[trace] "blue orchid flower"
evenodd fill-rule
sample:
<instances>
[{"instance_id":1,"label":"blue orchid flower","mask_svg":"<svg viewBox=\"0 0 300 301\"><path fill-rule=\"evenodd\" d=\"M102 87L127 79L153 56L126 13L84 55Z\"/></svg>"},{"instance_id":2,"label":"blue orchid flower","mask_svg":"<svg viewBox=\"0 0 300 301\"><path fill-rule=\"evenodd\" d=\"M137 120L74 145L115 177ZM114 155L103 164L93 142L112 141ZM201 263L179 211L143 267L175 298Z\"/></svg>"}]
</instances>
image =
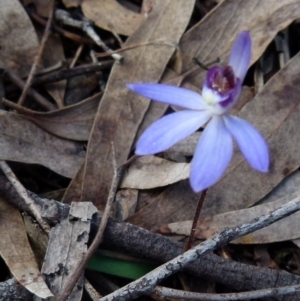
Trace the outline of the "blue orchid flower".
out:
<instances>
[{"instance_id":1,"label":"blue orchid flower","mask_svg":"<svg viewBox=\"0 0 300 301\"><path fill-rule=\"evenodd\" d=\"M187 109L164 116L147 128L138 141L135 152L138 155L149 155L164 151L191 134L207 123L198 143L191 163L190 182L192 189L196 192L204 190L217 182L225 171L230 162L233 152L233 139L236 141L245 158L253 168L261 172L267 172L269 165L269 154L267 145L261 134L248 122L238 117L230 115L229 111L236 102L241 92L242 86L250 61L252 44L250 35L247 31L243 31L238 36L232 49L228 65L224 67L215 66L208 70L202 91L202 95L188 89L162 84L127 84L128 88L141 95L157 101L172 105L180 106Z\"/></svg>"}]
</instances>

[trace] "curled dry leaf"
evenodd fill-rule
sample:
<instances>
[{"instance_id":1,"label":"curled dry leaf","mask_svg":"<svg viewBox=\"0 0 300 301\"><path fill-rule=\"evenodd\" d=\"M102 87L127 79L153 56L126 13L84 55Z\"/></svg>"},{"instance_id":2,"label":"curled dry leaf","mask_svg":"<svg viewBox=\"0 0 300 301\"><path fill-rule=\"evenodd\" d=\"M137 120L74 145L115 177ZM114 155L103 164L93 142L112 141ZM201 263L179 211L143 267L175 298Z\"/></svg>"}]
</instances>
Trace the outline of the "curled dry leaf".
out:
<instances>
[{"instance_id":1,"label":"curled dry leaf","mask_svg":"<svg viewBox=\"0 0 300 301\"><path fill-rule=\"evenodd\" d=\"M100 100L101 93L99 93L77 104L69 106L63 109L58 110L45 113L37 112L28 109L23 107L18 106L6 100L3 101L3 103L8 105L18 111L28 119L34 122L47 131L57 136L67 139L79 141L87 141L89 137L92 126L96 113L97 108Z\"/></svg>"},{"instance_id":2,"label":"curled dry leaf","mask_svg":"<svg viewBox=\"0 0 300 301\"><path fill-rule=\"evenodd\" d=\"M1 47L0 66L2 68L10 68L19 74L19 76L25 76L29 71L37 53L39 45L38 39L33 26L20 1L16 0L0 0L0 43Z\"/></svg>"},{"instance_id":3,"label":"curled dry leaf","mask_svg":"<svg viewBox=\"0 0 300 301\"><path fill-rule=\"evenodd\" d=\"M270 203L264 204L241 210L228 212L213 216L200 219L197 225L195 236L200 239L208 239L223 229L228 227L232 227L246 223L255 218L259 217L261 213L271 211L288 202L300 197L300 193L298 192ZM262 244L282 241L296 239L300 237L300 212L298 212L277 222L265 228L252 233L240 238L232 243L251 244ZM192 220L187 221L172 223L161 227L160 232L164 233L184 235L189 236L192 224Z\"/></svg>"},{"instance_id":4,"label":"curled dry leaf","mask_svg":"<svg viewBox=\"0 0 300 301\"><path fill-rule=\"evenodd\" d=\"M133 93L126 87L126 83L142 81L158 82L168 62L174 51L173 47L162 45L149 45L133 49L124 53L124 64L115 64L111 72L107 87L99 106L89 142L83 183L77 183L82 189L81 200L91 200L99 208L103 208L107 197L113 176L111 145L113 141L116 152L116 159L118 164L124 163L128 157L138 128L148 108L150 101ZM128 38L126 46L134 45L160 39L167 37L173 43L178 42L188 23L194 6L194 0L181 0L175 1L167 0L157 2L149 16L135 33ZM172 24L176 18L176 27Z\"/></svg>"},{"instance_id":5,"label":"curled dry leaf","mask_svg":"<svg viewBox=\"0 0 300 301\"><path fill-rule=\"evenodd\" d=\"M0 247L0 253L14 277L25 287L32 293L41 298L45 298L53 296L43 279L30 246L22 218L19 211L14 207L1 198L0 201L0 230L1 234Z\"/></svg>"},{"instance_id":6,"label":"curled dry leaf","mask_svg":"<svg viewBox=\"0 0 300 301\"><path fill-rule=\"evenodd\" d=\"M94 22L98 26L106 30L115 32L122 35L129 36L135 32L139 27L142 22L145 18L143 15L134 12L127 9L120 4L115 0L83 0L82 4L82 8L83 12L86 17Z\"/></svg>"},{"instance_id":7,"label":"curled dry leaf","mask_svg":"<svg viewBox=\"0 0 300 301\"><path fill-rule=\"evenodd\" d=\"M50 286L52 291L55 295L59 293L62 288L69 278L72 277L78 265L81 261L87 250L87 244L89 236L91 221L94 214L98 212L94 205L89 202L82 203L72 203L69 214L69 218L62 221L51 230L47 252L45 258L45 262L42 268L42 272ZM83 287L83 275L82 275L73 290L69 297L69 300L81 300Z\"/></svg>"},{"instance_id":8,"label":"curled dry leaf","mask_svg":"<svg viewBox=\"0 0 300 301\"><path fill-rule=\"evenodd\" d=\"M0 110L0 129L1 133L0 138L0 159L25 163L40 164L66 177L73 178L79 169L85 157L85 152L80 144L59 138L48 133L27 119L16 114L10 113Z\"/></svg>"},{"instance_id":9,"label":"curled dry leaf","mask_svg":"<svg viewBox=\"0 0 300 301\"><path fill-rule=\"evenodd\" d=\"M184 163L176 163L163 159L153 156L147 156L139 158L132 163L128 171L124 176L123 180L120 186L122 188L147 189L164 186L189 178L189 174L190 164Z\"/></svg>"}]
</instances>

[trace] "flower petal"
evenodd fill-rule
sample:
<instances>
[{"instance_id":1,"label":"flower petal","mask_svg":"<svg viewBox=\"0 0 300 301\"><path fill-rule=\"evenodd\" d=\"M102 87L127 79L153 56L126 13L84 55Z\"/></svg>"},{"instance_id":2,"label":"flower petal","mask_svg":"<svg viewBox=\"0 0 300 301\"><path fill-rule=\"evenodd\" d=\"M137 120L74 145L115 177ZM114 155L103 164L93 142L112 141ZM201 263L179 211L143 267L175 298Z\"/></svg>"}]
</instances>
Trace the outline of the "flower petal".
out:
<instances>
[{"instance_id":1,"label":"flower petal","mask_svg":"<svg viewBox=\"0 0 300 301\"><path fill-rule=\"evenodd\" d=\"M191 165L190 178L190 182L192 189L196 192L201 191L216 183L220 179L231 159L233 151L233 145L232 138L225 126L222 117L218 116L214 116L210 122L207 125L198 143Z\"/></svg>"},{"instance_id":2,"label":"flower petal","mask_svg":"<svg viewBox=\"0 0 300 301\"><path fill-rule=\"evenodd\" d=\"M232 49L228 65L232 67L234 71L236 77L240 79L241 83L243 82L249 66L251 58L252 44L251 37L248 31L244 31L240 33L235 42Z\"/></svg>"},{"instance_id":3,"label":"flower petal","mask_svg":"<svg viewBox=\"0 0 300 301\"><path fill-rule=\"evenodd\" d=\"M253 168L258 170L262 172L267 172L269 167L269 154L267 145L264 139L260 133L254 128L252 124L240 118L231 115L223 116L226 127L236 141L241 151L246 159Z\"/></svg>"},{"instance_id":4,"label":"flower petal","mask_svg":"<svg viewBox=\"0 0 300 301\"><path fill-rule=\"evenodd\" d=\"M163 151L167 149L176 143L185 138L194 132L211 118L211 113L208 111L197 111L183 110L185 111L176 112L163 117L151 125L142 135L138 141L135 152L138 155L148 155L157 153Z\"/></svg>"},{"instance_id":5,"label":"flower petal","mask_svg":"<svg viewBox=\"0 0 300 301\"><path fill-rule=\"evenodd\" d=\"M191 90L177 87L169 85L159 84L146 84L140 83L142 84L127 84L127 87L139 94L148 98L164 103L172 105L180 106L188 109L195 110L201 110L206 108L207 106L202 99L201 95Z\"/></svg>"}]
</instances>

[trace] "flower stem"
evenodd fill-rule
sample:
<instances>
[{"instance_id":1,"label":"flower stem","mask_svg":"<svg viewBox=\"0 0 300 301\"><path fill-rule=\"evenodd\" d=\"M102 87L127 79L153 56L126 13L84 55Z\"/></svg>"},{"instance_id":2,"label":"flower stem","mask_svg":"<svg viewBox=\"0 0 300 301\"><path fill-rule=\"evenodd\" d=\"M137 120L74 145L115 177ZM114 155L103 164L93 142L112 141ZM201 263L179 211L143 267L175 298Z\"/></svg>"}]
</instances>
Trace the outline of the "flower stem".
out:
<instances>
[{"instance_id":1,"label":"flower stem","mask_svg":"<svg viewBox=\"0 0 300 301\"><path fill-rule=\"evenodd\" d=\"M192 225L190 234L188 240L185 245L184 247L184 251L187 251L192 248L191 247L195 237L195 233L197 225L197 224L201 211L206 195L207 191L207 189L203 190L199 199L194 217Z\"/></svg>"}]
</instances>

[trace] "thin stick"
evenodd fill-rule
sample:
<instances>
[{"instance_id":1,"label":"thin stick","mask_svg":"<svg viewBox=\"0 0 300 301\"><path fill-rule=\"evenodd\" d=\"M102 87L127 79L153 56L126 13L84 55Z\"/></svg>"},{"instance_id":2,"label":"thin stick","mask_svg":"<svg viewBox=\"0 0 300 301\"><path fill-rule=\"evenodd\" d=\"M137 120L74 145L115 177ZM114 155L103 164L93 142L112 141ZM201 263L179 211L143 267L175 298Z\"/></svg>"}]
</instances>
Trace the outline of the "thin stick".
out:
<instances>
[{"instance_id":1,"label":"thin stick","mask_svg":"<svg viewBox=\"0 0 300 301\"><path fill-rule=\"evenodd\" d=\"M86 19L87 20L81 21L73 19L72 19L69 13L61 9L57 9L55 12L55 19L61 21L63 24L77 28L79 28L85 32L92 40L106 52L110 54L116 61L121 62L124 58L120 55L115 53L104 43L100 37L96 32L92 26L90 21Z\"/></svg>"},{"instance_id":2,"label":"thin stick","mask_svg":"<svg viewBox=\"0 0 300 301\"><path fill-rule=\"evenodd\" d=\"M73 68L75 65L77 61L83 50L84 46L84 44L80 44L76 51L75 56L72 61L70 65L70 68Z\"/></svg>"},{"instance_id":3,"label":"thin stick","mask_svg":"<svg viewBox=\"0 0 300 301\"><path fill-rule=\"evenodd\" d=\"M55 5L53 0L52 4L52 8L50 9L49 16L44 32L42 40L37 54L31 69L26 83L18 102L19 105L23 105L26 96L31 83L32 79L35 74L43 52L45 45L50 33L50 29L53 18L54 9Z\"/></svg>"},{"instance_id":4,"label":"thin stick","mask_svg":"<svg viewBox=\"0 0 300 301\"><path fill-rule=\"evenodd\" d=\"M97 299L101 298L101 296L91 284L85 277L84 283L84 287L89 296L93 301L97 301Z\"/></svg>"},{"instance_id":5,"label":"thin stick","mask_svg":"<svg viewBox=\"0 0 300 301\"><path fill-rule=\"evenodd\" d=\"M62 80L71 78L80 75L85 74L85 75L108 69L114 64L115 60L107 60L107 61L95 63L85 64L68 69L62 69L53 71L43 74L35 76L32 80L31 85L32 87L55 82ZM52 110L56 109L54 105L44 98L39 94L30 88L29 89L27 94L33 97L37 96L31 94L32 91L38 95L36 99L37 102L48 110ZM26 84L19 78L12 78L15 74L8 70L7 73L7 77L9 77L13 83L17 85L21 90ZM15 87L11 86L7 88L7 94L12 93L15 89Z\"/></svg>"},{"instance_id":6,"label":"thin stick","mask_svg":"<svg viewBox=\"0 0 300 301\"><path fill-rule=\"evenodd\" d=\"M167 41L162 41L156 40L158 41L153 41L142 43L137 44L129 46L124 47L120 49L115 50L111 50L111 52L107 53L98 53L95 55L99 58L101 58L109 56L112 54L116 54L133 49L145 46L156 45L162 45L174 48L178 50L178 45L175 44Z\"/></svg>"},{"instance_id":7,"label":"thin stick","mask_svg":"<svg viewBox=\"0 0 300 301\"><path fill-rule=\"evenodd\" d=\"M187 265L192 263L196 260L200 260L206 254L229 243L231 241L260 229L268 226L279 220L292 214L300 210L300 197L297 198L281 206L277 209L266 213L254 219L249 223L244 224L234 227L222 230L220 233L193 248L181 255L173 259L150 272L139 279L104 297L98 300L105 301L112 301L116 300L121 301L125 301L134 299L144 294L151 294L158 283L170 276L186 267Z\"/></svg>"},{"instance_id":8,"label":"thin stick","mask_svg":"<svg viewBox=\"0 0 300 301\"><path fill-rule=\"evenodd\" d=\"M271 297L276 297L290 294L294 294L300 291L300 285L294 285L292 286L288 286L272 288L253 291L236 293L216 294L196 293L184 291L177 290L159 286L154 289L154 295L165 298L179 299L190 300L213 301L225 301L242 300L257 299Z\"/></svg>"},{"instance_id":9,"label":"thin stick","mask_svg":"<svg viewBox=\"0 0 300 301\"><path fill-rule=\"evenodd\" d=\"M55 110L56 108L54 105L36 91L29 87L27 91L28 96L29 95L38 103L44 108L50 111ZM24 89L25 87L25 82L14 72L12 70L6 69L6 73L14 84L21 89Z\"/></svg>"},{"instance_id":10,"label":"thin stick","mask_svg":"<svg viewBox=\"0 0 300 301\"><path fill-rule=\"evenodd\" d=\"M199 199L193 221L190 233L188 240L185 245L184 250L187 251L191 248L194 241L196 228L204 201L206 196L207 190L206 188L205 190L203 190Z\"/></svg>"},{"instance_id":11,"label":"thin stick","mask_svg":"<svg viewBox=\"0 0 300 301\"><path fill-rule=\"evenodd\" d=\"M13 186L18 193L21 198L25 201L29 208L31 213L44 231L48 234L50 233L50 228L48 224L41 216L41 214L37 206L32 198L28 195L27 191L24 187L18 180L16 176L8 165L5 161L0 161L0 167L7 178Z\"/></svg>"},{"instance_id":12,"label":"thin stick","mask_svg":"<svg viewBox=\"0 0 300 301\"><path fill-rule=\"evenodd\" d=\"M74 67L70 69L66 69L54 71L43 75L37 76L32 80L32 84L33 86L38 85L59 81L64 79L68 79L79 75L86 74L90 74L95 72L104 70L109 68L113 65L114 61L112 60L106 60L108 61L96 63L86 64L79 66Z\"/></svg>"},{"instance_id":13,"label":"thin stick","mask_svg":"<svg viewBox=\"0 0 300 301\"><path fill-rule=\"evenodd\" d=\"M127 166L133 162L138 158L141 157L137 155L133 155L133 156L129 158L126 162L122 164L122 168L126 167Z\"/></svg>"},{"instance_id":14,"label":"thin stick","mask_svg":"<svg viewBox=\"0 0 300 301\"><path fill-rule=\"evenodd\" d=\"M54 24L52 24L51 29L52 27L52 30L58 33L67 38L77 42L89 45L94 45L95 43L92 39L83 37L74 33L68 31L59 27ZM46 27L47 21L45 20L35 13L28 9L26 9L29 15L37 22L41 25Z\"/></svg>"},{"instance_id":15,"label":"thin stick","mask_svg":"<svg viewBox=\"0 0 300 301\"><path fill-rule=\"evenodd\" d=\"M103 235L111 209L112 205L116 192L118 186L122 175L122 169L117 167L114 148L112 143L113 162L114 168L114 175L112 183L106 204L101 220L101 222L96 235L90 247L87 251L84 257L77 267L73 276L68 279L61 291L56 298L56 301L65 301L68 297L72 291L82 273L88 262L102 241L103 239Z\"/></svg>"}]
</instances>

